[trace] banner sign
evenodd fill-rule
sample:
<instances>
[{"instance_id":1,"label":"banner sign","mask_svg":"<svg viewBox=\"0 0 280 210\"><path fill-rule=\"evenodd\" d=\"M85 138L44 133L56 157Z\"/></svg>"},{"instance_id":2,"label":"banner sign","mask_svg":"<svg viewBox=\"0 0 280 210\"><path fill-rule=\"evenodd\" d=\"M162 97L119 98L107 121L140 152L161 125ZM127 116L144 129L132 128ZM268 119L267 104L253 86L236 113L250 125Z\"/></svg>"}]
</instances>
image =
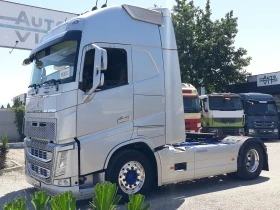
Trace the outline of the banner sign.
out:
<instances>
[{"instance_id":1,"label":"banner sign","mask_svg":"<svg viewBox=\"0 0 280 210\"><path fill-rule=\"evenodd\" d=\"M258 88L260 86L265 86L276 85L280 84L280 72L275 72L277 73L271 73L259 75L257 75L257 84Z\"/></svg>"},{"instance_id":2,"label":"banner sign","mask_svg":"<svg viewBox=\"0 0 280 210\"><path fill-rule=\"evenodd\" d=\"M39 43L46 32L52 29L58 25L71 18L77 16L77 14L70 13L58 11L26 5L5 1L0 1L0 47L5 47L19 49L24 49L31 50Z\"/></svg>"}]
</instances>

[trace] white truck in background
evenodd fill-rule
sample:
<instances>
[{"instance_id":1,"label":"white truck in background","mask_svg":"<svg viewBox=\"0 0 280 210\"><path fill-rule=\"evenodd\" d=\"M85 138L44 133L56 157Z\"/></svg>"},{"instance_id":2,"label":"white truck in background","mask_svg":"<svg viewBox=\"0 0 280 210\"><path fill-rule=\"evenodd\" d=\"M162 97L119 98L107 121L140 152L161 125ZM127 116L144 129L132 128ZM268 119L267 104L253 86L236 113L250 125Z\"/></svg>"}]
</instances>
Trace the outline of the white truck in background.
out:
<instances>
[{"instance_id":1,"label":"white truck in background","mask_svg":"<svg viewBox=\"0 0 280 210\"><path fill-rule=\"evenodd\" d=\"M78 199L86 199L92 197L95 184L106 180L117 184L119 193L125 196L134 193L143 193L151 187L227 173L235 173L239 177L245 179L256 179L263 170L268 170L268 160L266 148L262 141L257 138L247 137L230 137L220 140L185 142L184 114L180 73L176 42L169 10L161 8L145 9L128 5L98 9L69 20L48 33L25 61L25 65L32 63L33 67L26 105L25 126L25 140L26 178L29 183L53 195L70 189Z\"/></svg>"},{"instance_id":2,"label":"white truck in background","mask_svg":"<svg viewBox=\"0 0 280 210\"><path fill-rule=\"evenodd\" d=\"M229 135L233 136L244 135L244 122L245 124L244 112L240 96L238 94L230 93L213 93L206 95L201 95L200 100L202 109L201 114L202 112L202 129L201 129L203 133L214 133L220 137L224 137Z\"/></svg>"}]
</instances>

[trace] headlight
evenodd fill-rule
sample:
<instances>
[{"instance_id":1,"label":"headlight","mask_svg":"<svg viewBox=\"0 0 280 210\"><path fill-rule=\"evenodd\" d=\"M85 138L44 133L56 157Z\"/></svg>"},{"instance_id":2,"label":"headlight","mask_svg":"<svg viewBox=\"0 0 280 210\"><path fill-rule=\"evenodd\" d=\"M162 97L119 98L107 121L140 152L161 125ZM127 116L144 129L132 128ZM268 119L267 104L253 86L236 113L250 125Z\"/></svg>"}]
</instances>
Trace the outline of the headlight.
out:
<instances>
[{"instance_id":1,"label":"headlight","mask_svg":"<svg viewBox=\"0 0 280 210\"><path fill-rule=\"evenodd\" d=\"M250 135L251 132L251 134L256 132L255 131L254 129L249 129L248 131Z\"/></svg>"},{"instance_id":2,"label":"headlight","mask_svg":"<svg viewBox=\"0 0 280 210\"><path fill-rule=\"evenodd\" d=\"M56 165L55 177L56 176L64 175L66 171L67 159L67 157L68 151L61 151L63 152L58 152L58 157Z\"/></svg>"},{"instance_id":3,"label":"headlight","mask_svg":"<svg viewBox=\"0 0 280 210\"><path fill-rule=\"evenodd\" d=\"M66 178L68 179L62 179L54 180L54 185L59 186L70 186L71 185L70 180L70 178Z\"/></svg>"},{"instance_id":4,"label":"headlight","mask_svg":"<svg viewBox=\"0 0 280 210\"><path fill-rule=\"evenodd\" d=\"M274 133L278 133L278 129L274 129Z\"/></svg>"}]
</instances>

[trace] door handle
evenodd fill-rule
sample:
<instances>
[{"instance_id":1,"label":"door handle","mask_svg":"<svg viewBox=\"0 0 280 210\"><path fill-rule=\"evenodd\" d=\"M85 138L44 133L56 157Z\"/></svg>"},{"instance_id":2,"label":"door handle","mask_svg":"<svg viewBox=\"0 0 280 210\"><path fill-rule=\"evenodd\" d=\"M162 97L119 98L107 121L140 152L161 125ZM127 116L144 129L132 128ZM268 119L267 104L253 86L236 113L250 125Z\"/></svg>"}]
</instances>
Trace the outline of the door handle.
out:
<instances>
[{"instance_id":1,"label":"door handle","mask_svg":"<svg viewBox=\"0 0 280 210\"><path fill-rule=\"evenodd\" d=\"M130 120L131 117L127 115L123 115L121 116L117 119L117 123L122 123Z\"/></svg>"}]
</instances>

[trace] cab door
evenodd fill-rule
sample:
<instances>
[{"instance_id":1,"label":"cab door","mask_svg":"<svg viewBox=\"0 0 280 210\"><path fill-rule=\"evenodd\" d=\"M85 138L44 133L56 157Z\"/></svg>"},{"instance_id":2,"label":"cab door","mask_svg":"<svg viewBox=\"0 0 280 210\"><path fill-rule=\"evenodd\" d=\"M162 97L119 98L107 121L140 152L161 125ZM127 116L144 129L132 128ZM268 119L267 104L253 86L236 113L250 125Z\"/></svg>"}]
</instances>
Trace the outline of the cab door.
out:
<instances>
[{"instance_id":1,"label":"cab door","mask_svg":"<svg viewBox=\"0 0 280 210\"><path fill-rule=\"evenodd\" d=\"M93 135L98 133L99 138L107 137L114 135L125 134L125 138L129 140L132 134L133 126L133 94L132 73L131 50L131 46L129 45L111 44L97 43L97 45L107 51L107 70L101 71L104 75L104 84L96 89L89 100L83 102L83 99L92 86L93 80L92 69L94 65L94 51L88 51L83 53L84 57L83 56L84 63L82 64L83 68L82 75L80 75L82 81L80 86L84 93L84 96L79 97L79 103L77 110L77 136Z\"/></svg>"}]
</instances>

